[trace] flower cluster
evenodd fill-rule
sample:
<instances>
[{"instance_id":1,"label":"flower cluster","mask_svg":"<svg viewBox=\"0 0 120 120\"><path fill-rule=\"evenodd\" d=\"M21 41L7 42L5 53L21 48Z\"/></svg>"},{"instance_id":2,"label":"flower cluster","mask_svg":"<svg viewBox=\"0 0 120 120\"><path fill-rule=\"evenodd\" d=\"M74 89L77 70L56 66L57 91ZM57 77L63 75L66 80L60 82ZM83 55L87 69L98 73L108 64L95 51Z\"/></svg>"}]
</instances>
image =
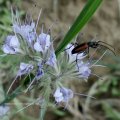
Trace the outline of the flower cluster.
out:
<instances>
[{"instance_id":1,"label":"flower cluster","mask_svg":"<svg viewBox=\"0 0 120 120\"><path fill-rule=\"evenodd\" d=\"M25 76L25 75L30 77L29 80L30 79L26 89L25 88L25 92L29 91L34 88L38 88L41 92L40 93L43 98L44 98L43 102L48 101L51 95L54 97L56 102L59 103L68 103L69 100L73 98L74 94L74 93L71 89L67 88L64 87L63 82L65 80L71 80L75 79L79 80L83 79L87 80L88 78L91 74L91 67L93 66L91 62L88 62L91 60L85 61L84 60L85 56L84 53L76 54L72 54L71 52L75 45L69 44L68 45L64 51L58 56L60 57L56 57L55 53L54 44L53 40L51 36L48 32L44 32L43 28L41 28L41 33L36 33L38 25L37 27L38 20L36 24L33 20L32 20L27 23L25 22L21 22L19 17L13 14L13 27L12 25L13 30L13 34L7 36L3 46L2 49L5 54L14 55L18 55L24 58L26 58L25 60L21 61L20 66L15 79L12 83L7 93L9 93L9 92L17 77ZM31 74L35 76L30 78Z\"/></svg>"}]
</instances>

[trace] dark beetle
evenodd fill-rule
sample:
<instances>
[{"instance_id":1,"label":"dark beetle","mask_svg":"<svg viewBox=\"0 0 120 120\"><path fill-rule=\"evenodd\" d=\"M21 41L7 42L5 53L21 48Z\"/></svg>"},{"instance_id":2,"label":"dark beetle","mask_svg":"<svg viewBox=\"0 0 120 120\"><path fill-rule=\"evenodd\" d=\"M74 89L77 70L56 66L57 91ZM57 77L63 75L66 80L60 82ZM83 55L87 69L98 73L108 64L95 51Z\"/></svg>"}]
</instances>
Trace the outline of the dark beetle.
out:
<instances>
[{"instance_id":1,"label":"dark beetle","mask_svg":"<svg viewBox=\"0 0 120 120\"><path fill-rule=\"evenodd\" d=\"M77 44L77 46L73 48L73 50L72 50L72 54L76 54L77 53L79 54L79 53L85 52L85 53L89 53L89 48L91 47L91 48L98 48L99 46L103 46L105 47L114 53L115 55L114 48L113 49L112 46L106 43L101 41L91 41L91 42L86 42L79 45ZM109 47L111 47L110 49ZM108 46L110 46L108 47ZM112 49L111 48L112 48Z\"/></svg>"}]
</instances>

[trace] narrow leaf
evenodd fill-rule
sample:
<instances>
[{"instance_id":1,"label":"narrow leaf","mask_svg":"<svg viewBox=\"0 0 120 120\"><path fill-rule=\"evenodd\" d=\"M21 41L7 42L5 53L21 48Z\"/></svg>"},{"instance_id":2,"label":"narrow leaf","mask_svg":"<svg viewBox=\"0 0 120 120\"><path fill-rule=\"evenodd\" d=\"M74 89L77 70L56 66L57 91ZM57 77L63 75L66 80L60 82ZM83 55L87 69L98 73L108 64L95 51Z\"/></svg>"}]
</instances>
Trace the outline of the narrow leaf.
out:
<instances>
[{"instance_id":1,"label":"narrow leaf","mask_svg":"<svg viewBox=\"0 0 120 120\"><path fill-rule=\"evenodd\" d=\"M88 0L87 4L85 6L78 17L77 18L74 23L70 29L67 33L60 45L59 45L57 50L56 51L56 55L57 55L62 51L63 51L65 47L66 47L68 43L70 43L73 39L78 33L79 31L80 33L80 31L90 19L99 6L103 0Z\"/></svg>"}]
</instances>

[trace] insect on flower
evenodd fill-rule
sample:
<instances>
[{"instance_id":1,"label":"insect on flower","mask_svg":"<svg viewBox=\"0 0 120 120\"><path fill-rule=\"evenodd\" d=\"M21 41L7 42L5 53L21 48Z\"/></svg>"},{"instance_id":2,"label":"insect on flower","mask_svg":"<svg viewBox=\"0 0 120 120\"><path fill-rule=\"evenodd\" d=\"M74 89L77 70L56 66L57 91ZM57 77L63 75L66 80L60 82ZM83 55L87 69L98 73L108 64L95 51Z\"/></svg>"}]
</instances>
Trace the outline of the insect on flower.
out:
<instances>
[{"instance_id":1,"label":"insect on flower","mask_svg":"<svg viewBox=\"0 0 120 120\"><path fill-rule=\"evenodd\" d=\"M91 42L87 42L80 44L78 44L76 43L77 46L73 48L72 53L72 54L76 54L77 53L78 54L84 52L85 54L89 54L89 48L91 47L92 48L96 48L96 49L101 46L102 46L108 49L114 53L116 55L114 47L113 49L112 46L102 41L89 41ZM108 46L109 46L109 47L108 48Z\"/></svg>"},{"instance_id":2,"label":"insect on flower","mask_svg":"<svg viewBox=\"0 0 120 120\"><path fill-rule=\"evenodd\" d=\"M83 58L87 56L85 55L89 55L89 48L93 48L97 50L99 47L104 47L108 49L114 53L115 56L116 54L116 52L114 48L110 45L102 41L88 41L90 42L85 42L81 44L78 44L76 43L65 49L66 50L68 51L68 49L71 49L71 53L72 57L74 54L76 58L75 61L77 65L79 71L79 67L78 60L81 60L77 58L80 56L78 55L83 54L84 57ZM75 45L74 47L72 46ZM91 57L90 58L91 60Z\"/></svg>"}]
</instances>

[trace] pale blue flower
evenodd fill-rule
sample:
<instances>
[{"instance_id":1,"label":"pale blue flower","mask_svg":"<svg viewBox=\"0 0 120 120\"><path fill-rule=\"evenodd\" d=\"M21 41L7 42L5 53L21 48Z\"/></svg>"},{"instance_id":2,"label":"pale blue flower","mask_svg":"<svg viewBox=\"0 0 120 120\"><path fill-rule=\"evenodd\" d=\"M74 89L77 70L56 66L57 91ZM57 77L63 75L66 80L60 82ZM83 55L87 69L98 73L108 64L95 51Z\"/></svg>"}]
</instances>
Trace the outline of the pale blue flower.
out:
<instances>
[{"instance_id":1,"label":"pale blue flower","mask_svg":"<svg viewBox=\"0 0 120 120\"><path fill-rule=\"evenodd\" d=\"M42 46L41 46L39 42L35 42L34 47L34 49L38 52L43 52Z\"/></svg>"},{"instance_id":2,"label":"pale blue flower","mask_svg":"<svg viewBox=\"0 0 120 120\"><path fill-rule=\"evenodd\" d=\"M26 40L28 44L32 47L33 45L33 43L36 37L35 24L33 21L31 24L26 24L20 25L16 23L13 23L13 28L14 32L20 34L23 38L24 39Z\"/></svg>"},{"instance_id":3,"label":"pale blue flower","mask_svg":"<svg viewBox=\"0 0 120 120\"><path fill-rule=\"evenodd\" d=\"M55 100L57 103L63 102L67 103L70 99L72 99L74 94L72 90L70 89L64 88L66 87L60 87L62 88L57 88L54 94Z\"/></svg>"},{"instance_id":4,"label":"pale blue flower","mask_svg":"<svg viewBox=\"0 0 120 120\"><path fill-rule=\"evenodd\" d=\"M21 53L22 52L20 48L20 44L18 38L14 35L9 35L8 37L7 35L7 39L6 37L5 43L2 48L3 52L7 54L14 54Z\"/></svg>"},{"instance_id":5,"label":"pale blue flower","mask_svg":"<svg viewBox=\"0 0 120 120\"><path fill-rule=\"evenodd\" d=\"M44 75L43 66L40 62L38 65L38 68L37 73L35 78L38 79L42 78Z\"/></svg>"},{"instance_id":6,"label":"pale blue flower","mask_svg":"<svg viewBox=\"0 0 120 120\"><path fill-rule=\"evenodd\" d=\"M20 63L20 67L18 73L19 76L26 74L29 74L33 69L33 65L32 64Z\"/></svg>"},{"instance_id":7,"label":"pale blue flower","mask_svg":"<svg viewBox=\"0 0 120 120\"><path fill-rule=\"evenodd\" d=\"M40 52L46 52L47 49L48 51L48 47L49 48L51 43L50 42L50 35L48 34L42 33L38 36L37 40L34 45L34 49L38 52L42 51Z\"/></svg>"},{"instance_id":8,"label":"pale blue flower","mask_svg":"<svg viewBox=\"0 0 120 120\"><path fill-rule=\"evenodd\" d=\"M33 69L33 65L32 64L20 63L20 68L19 69L16 77L11 84L7 92L7 94L8 94L14 83L17 79L17 77L22 75L29 74L30 74L30 73Z\"/></svg>"},{"instance_id":9,"label":"pale blue flower","mask_svg":"<svg viewBox=\"0 0 120 120\"><path fill-rule=\"evenodd\" d=\"M52 43L49 49L50 54L47 62L46 63L46 64L51 66L54 67L55 67L57 61L55 53L53 46L53 45Z\"/></svg>"},{"instance_id":10,"label":"pale blue flower","mask_svg":"<svg viewBox=\"0 0 120 120\"><path fill-rule=\"evenodd\" d=\"M30 84L26 90L26 93L32 85L36 80L38 80L44 76L43 65L40 63L38 63L38 67L37 72L35 76Z\"/></svg>"},{"instance_id":11,"label":"pale blue flower","mask_svg":"<svg viewBox=\"0 0 120 120\"><path fill-rule=\"evenodd\" d=\"M63 94L64 100L62 101L67 102L71 99L72 99L74 94L72 90L70 89L68 89L64 87L63 88L62 86L61 91Z\"/></svg>"},{"instance_id":12,"label":"pale blue flower","mask_svg":"<svg viewBox=\"0 0 120 120\"><path fill-rule=\"evenodd\" d=\"M7 113L10 109L9 106L3 105L1 105L0 108L0 117L1 117L7 114Z\"/></svg>"},{"instance_id":13,"label":"pale blue flower","mask_svg":"<svg viewBox=\"0 0 120 120\"><path fill-rule=\"evenodd\" d=\"M60 88L57 88L54 94L55 100L57 103L63 102L64 98L63 99L63 94L60 90Z\"/></svg>"},{"instance_id":14,"label":"pale blue flower","mask_svg":"<svg viewBox=\"0 0 120 120\"><path fill-rule=\"evenodd\" d=\"M91 73L90 64L89 63L85 63L82 61L80 61L76 64L78 64L78 69L77 67L80 77L87 79L89 78L87 77L89 77Z\"/></svg>"}]
</instances>

